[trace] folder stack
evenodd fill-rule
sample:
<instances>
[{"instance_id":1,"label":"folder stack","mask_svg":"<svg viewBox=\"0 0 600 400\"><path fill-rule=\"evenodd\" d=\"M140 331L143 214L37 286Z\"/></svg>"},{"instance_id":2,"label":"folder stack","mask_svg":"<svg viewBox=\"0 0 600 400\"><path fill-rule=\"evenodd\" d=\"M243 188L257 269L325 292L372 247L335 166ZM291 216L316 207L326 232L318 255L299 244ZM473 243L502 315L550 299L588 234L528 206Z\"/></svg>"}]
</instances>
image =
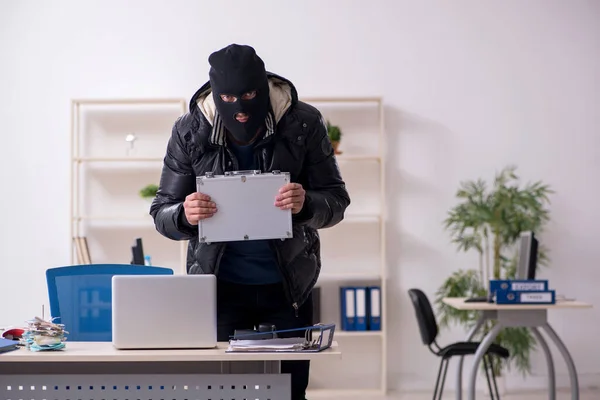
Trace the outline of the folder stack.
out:
<instances>
[{"instance_id":1,"label":"folder stack","mask_svg":"<svg viewBox=\"0 0 600 400\"><path fill-rule=\"evenodd\" d=\"M381 331L381 290L379 286L358 286L356 287L340 287L340 305L341 329L345 331Z\"/></svg>"},{"instance_id":2,"label":"folder stack","mask_svg":"<svg viewBox=\"0 0 600 400\"><path fill-rule=\"evenodd\" d=\"M556 304L555 291L549 289L548 280L490 280L490 292L495 299L496 304Z\"/></svg>"}]
</instances>

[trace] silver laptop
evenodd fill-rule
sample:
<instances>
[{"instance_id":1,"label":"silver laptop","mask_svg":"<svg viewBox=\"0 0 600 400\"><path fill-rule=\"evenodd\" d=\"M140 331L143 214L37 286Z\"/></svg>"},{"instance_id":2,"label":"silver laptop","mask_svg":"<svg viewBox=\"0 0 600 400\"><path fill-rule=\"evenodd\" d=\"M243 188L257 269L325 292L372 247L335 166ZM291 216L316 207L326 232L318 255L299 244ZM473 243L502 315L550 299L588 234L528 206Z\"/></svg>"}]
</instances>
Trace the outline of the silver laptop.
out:
<instances>
[{"instance_id":1,"label":"silver laptop","mask_svg":"<svg viewBox=\"0 0 600 400\"><path fill-rule=\"evenodd\" d=\"M112 344L119 349L155 349L214 348L217 344L216 300L216 277L212 275L117 275L112 277Z\"/></svg>"}]
</instances>

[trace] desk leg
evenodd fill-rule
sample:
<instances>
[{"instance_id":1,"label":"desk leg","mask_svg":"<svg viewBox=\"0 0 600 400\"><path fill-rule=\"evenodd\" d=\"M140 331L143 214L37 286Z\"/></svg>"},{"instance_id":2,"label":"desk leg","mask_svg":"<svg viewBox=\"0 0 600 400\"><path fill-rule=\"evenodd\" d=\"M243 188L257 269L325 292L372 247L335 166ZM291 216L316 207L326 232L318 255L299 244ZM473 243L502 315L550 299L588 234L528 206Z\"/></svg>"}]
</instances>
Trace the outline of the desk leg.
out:
<instances>
[{"instance_id":1,"label":"desk leg","mask_svg":"<svg viewBox=\"0 0 600 400\"><path fill-rule=\"evenodd\" d=\"M579 393L578 378L576 368L572 358L567 348L553 329L547 322L543 327L546 332L558 348L562 355L567 365L569 371L571 388L571 400L579 400Z\"/></svg>"},{"instance_id":2,"label":"desk leg","mask_svg":"<svg viewBox=\"0 0 600 400\"><path fill-rule=\"evenodd\" d=\"M474 357L473 364L471 371L469 382L468 395L468 400L475 400L475 396L477 373L482 360L487 351L496 338L500 331L503 327L499 321L489 332L484 338L478 347Z\"/></svg>"},{"instance_id":3,"label":"desk leg","mask_svg":"<svg viewBox=\"0 0 600 400\"><path fill-rule=\"evenodd\" d=\"M264 361L264 374L281 374L281 361Z\"/></svg>"},{"instance_id":4,"label":"desk leg","mask_svg":"<svg viewBox=\"0 0 600 400\"><path fill-rule=\"evenodd\" d=\"M550 349L547 343L544 338L536 327L532 327L531 329L538 342L542 348L545 355L546 360L548 369L548 380L549 400L556 400L556 392L555 371L552 354Z\"/></svg>"},{"instance_id":5,"label":"desk leg","mask_svg":"<svg viewBox=\"0 0 600 400\"><path fill-rule=\"evenodd\" d=\"M462 375L464 356L459 357L459 361L456 379L456 400L462 400ZM475 325L468 333L466 339L467 342L472 340L475 335L483 325L487 318L486 313L482 313Z\"/></svg>"}]
</instances>

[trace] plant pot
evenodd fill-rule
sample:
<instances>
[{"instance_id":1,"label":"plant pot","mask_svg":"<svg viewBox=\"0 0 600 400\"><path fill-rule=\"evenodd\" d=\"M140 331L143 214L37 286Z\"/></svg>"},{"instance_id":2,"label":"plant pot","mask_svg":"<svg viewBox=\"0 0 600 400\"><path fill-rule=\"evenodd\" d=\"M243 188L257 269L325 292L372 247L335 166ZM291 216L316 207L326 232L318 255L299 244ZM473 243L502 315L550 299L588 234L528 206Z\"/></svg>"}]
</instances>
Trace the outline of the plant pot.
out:
<instances>
[{"instance_id":1,"label":"plant pot","mask_svg":"<svg viewBox=\"0 0 600 400\"><path fill-rule=\"evenodd\" d=\"M496 382L499 396L503 396L506 395L507 391L506 384L506 380L505 376L497 376L496 378ZM485 391L485 395L490 398L493 397L495 398L495 394L491 396L487 382L485 379L485 375L484 374L483 379L484 379L482 383L484 385ZM493 383L494 382L491 382L492 386L492 390L494 390Z\"/></svg>"},{"instance_id":2,"label":"plant pot","mask_svg":"<svg viewBox=\"0 0 600 400\"><path fill-rule=\"evenodd\" d=\"M335 154L341 154L342 152L338 150L338 149L340 142L338 141L331 141L332 145Z\"/></svg>"}]
</instances>

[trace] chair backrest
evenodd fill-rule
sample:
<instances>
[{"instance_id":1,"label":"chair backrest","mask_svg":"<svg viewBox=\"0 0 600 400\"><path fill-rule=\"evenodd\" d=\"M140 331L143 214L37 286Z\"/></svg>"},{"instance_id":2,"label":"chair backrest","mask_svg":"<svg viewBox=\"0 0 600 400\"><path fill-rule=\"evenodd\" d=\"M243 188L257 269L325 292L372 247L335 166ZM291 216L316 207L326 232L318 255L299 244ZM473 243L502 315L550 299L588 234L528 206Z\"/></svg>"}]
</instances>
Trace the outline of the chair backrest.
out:
<instances>
[{"instance_id":1,"label":"chair backrest","mask_svg":"<svg viewBox=\"0 0 600 400\"><path fill-rule=\"evenodd\" d=\"M51 317L55 318L54 322L64 324L68 333L67 337L69 341L112 341L112 275L173 275L173 270L168 268L123 264L93 264L91 265L79 265L51 268L46 271Z\"/></svg>"},{"instance_id":2,"label":"chair backrest","mask_svg":"<svg viewBox=\"0 0 600 400\"><path fill-rule=\"evenodd\" d=\"M408 293L413 305L418 323L422 341L425 345L430 346L435 340L438 334L438 328L434 312L428 299L424 292L419 289L413 289L408 290Z\"/></svg>"}]
</instances>

